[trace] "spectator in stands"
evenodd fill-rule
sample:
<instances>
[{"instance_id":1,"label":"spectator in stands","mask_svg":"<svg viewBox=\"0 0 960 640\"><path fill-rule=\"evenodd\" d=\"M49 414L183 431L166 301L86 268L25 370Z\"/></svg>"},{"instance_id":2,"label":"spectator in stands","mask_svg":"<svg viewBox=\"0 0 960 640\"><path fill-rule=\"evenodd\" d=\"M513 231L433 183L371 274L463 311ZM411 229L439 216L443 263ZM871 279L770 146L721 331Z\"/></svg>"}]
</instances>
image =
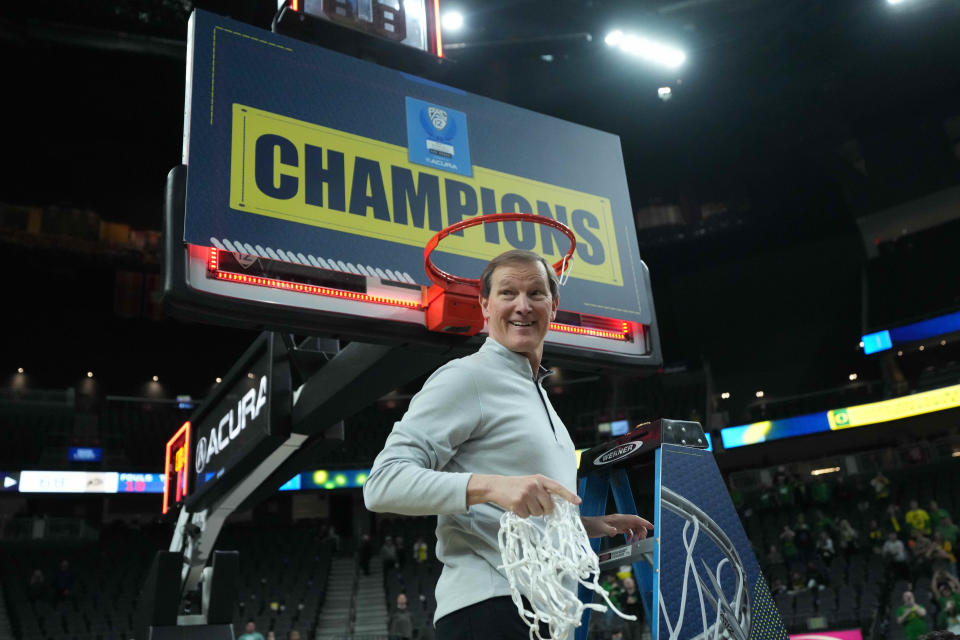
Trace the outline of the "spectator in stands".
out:
<instances>
[{"instance_id":1,"label":"spectator in stands","mask_svg":"<svg viewBox=\"0 0 960 640\"><path fill-rule=\"evenodd\" d=\"M409 640L413 639L414 622L412 614L407 608L407 596L402 593L397 595L396 607L394 611L389 614L388 623L388 633L390 640Z\"/></svg>"},{"instance_id":2,"label":"spectator in stands","mask_svg":"<svg viewBox=\"0 0 960 640\"><path fill-rule=\"evenodd\" d=\"M931 592L938 597L938 608L943 609L947 601L953 599L960 610L960 581L955 577L943 571L936 571L931 578Z\"/></svg>"},{"instance_id":3,"label":"spectator in stands","mask_svg":"<svg viewBox=\"0 0 960 640\"><path fill-rule=\"evenodd\" d=\"M787 562L789 562L798 557L799 553L795 540L797 535L794 532L788 525L784 525L783 529L779 536L783 551L783 555Z\"/></svg>"},{"instance_id":4,"label":"spectator in stands","mask_svg":"<svg viewBox=\"0 0 960 640\"><path fill-rule=\"evenodd\" d=\"M959 609L955 600L948 600L938 614L937 625L937 629L943 631L948 631L955 634L960 634L960 607Z\"/></svg>"},{"instance_id":5,"label":"spectator in stands","mask_svg":"<svg viewBox=\"0 0 960 640\"><path fill-rule=\"evenodd\" d=\"M826 530L821 530L816 543L816 547L817 553L821 561L825 565L829 565L836 553L833 541Z\"/></svg>"},{"instance_id":6,"label":"spectator in stands","mask_svg":"<svg viewBox=\"0 0 960 640\"><path fill-rule=\"evenodd\" d=\"M879 554L881 553L886 537L878 524L876 520L870 520L867 537L874 553Z\"/></svg>"},{"instance_id":7,"label":"spectator in stands","mask_svg":"<svg viewBox=\"0 0 960 640\"><path fill-rule=\"evenodd\" d=\"M889 527L899 536L902 530L901 523L901 510L896 504L890 503L886 509Z\"/></svg>"},{"instance_id":8,"label":"spectator in stands","mask_svg":"<svg viewBox=\"0 0 960 640\"><path fill-rule=\"evenodd\" d=\"M395 567L397 562L397 550L393 542L393 538L387 535L381 548L381 557L384 575L385 578L389 571Z\"/></svg>"},{"instance_id":9,"label":"spectator in stands","mask_svg":"<svg viewBox=\"0 0 960 640\"><path fill-rule=\"evenodd\" d=\"M784 584L781 578L777 577L772 580L770 588L771 594L773 597L781 593L785 593L787 591L787 587Z\"/></svg>"},{"instance_id":10,"label":"spectator in stands","mask_svg":"<svg viewBox=\"0 0 960 640\"><path fill-rule=\"evenodd\" d=\"M359 566L364 575L370 575L370 562L373 552L373 546L370 534L364 533L361 538L358 553Z\"/></svg>"},{"instance_id":11,"label":"spectator in stands","mask_svg":"<svg viewBox=\"0 0 960 640\"><path fill-rule=\"evenodd\" d=\"M256 630L256 625L255 621L251 619L246 622L244 633L239 636L237 640L264 640L263 635Z\"/></svg>"},{"instance_id":12,"label":"spectator in stands","mask_svg":"<svg viewBox=\"0 0 960 640\"><path fill-rule=\"evenodd\" d=\"M799 593L807 588L807 583L802 574L797 571L791 572L790 583L787 593L793 595Z\"/></svg>"},{"instance_id":13,"label":"spectator in stands","mask_svg":"<svg viewBox=\"0 0 960 640\"><path fill-rule=\"evenodd\" d=\"M888 534L888 539L883 545L881 553L887 563L888 570L895 575L905 578L909 575L907 560L906 550L903 543L898 537L896 532L892 531Z\"/></svg>"},{"instance_id":14,"label":"spectator in stands","mask_svg":"<svg viewBox=\"0 0 960 640\"><path fill-rule=\"evenodd\" d=\"M802 560L807 561L812 555L814 544L812 533L803 513L798 513L797 518L793 530L795 534L794 543L798 549L799 555Z\"/></svg>"},{"instance_id":15,"label":"spectator in stands","mask_svg":"<svg viewBox=\"0 0 960 640\"><path fill-rule=\"evenodd\" d=\"M856 553L859 548L859 534L857 530L853 528L848 519L841 519L838 537L840 550L848 557Z\"/></svg>"},{"instance_id":16,"label":"spectator in stands","mask_svg":"<svg viewBox=\"0 0 960 640\"><path fill-rule=\"evenodd\" d=\"M807 563L806 574L806 588L812 590L823 590L827 585L827 581L824 574L825 573L816 562L812 561Z\"/></svg>"},{"instance_id":17,"label":"spectator in stands","mask_svg":"<svg viewBox=\"0 0 960 640\"><path fill-rule=\"evenodd\" d=\"M836 530L836 525L833 519L827 516L822 510L818 509L814 511L814 520L813 531L818 534L821 532L825 531L832 536Z\"/></svg>"},{"instance_id":18,"label":"spectator in stands","mask_svg":"<svg viewBox=\"0 0 960 640\"><path fill-rule=\"evenodd\" d=\"M878 469L877 473L870 481L870 485L873 490L875 502L879 502L886 501L890 495L889 490L890 480Z\"/></svg>"},{"instance_id":19,"label":"spectator in stands","mask_svg":"<svg viewBox=\"0 0 960 640\"><path fill-rule=\"evenodd\" d=\"M643 615L641 596L632 577L628 577L623 580L623 590L621 596L621 610L624 614L637 616L637 621L623 620L623 636L624 640L640 640L642 627L640 621Z\"/></svg>"},{"instance_id":20,"label":"spectator in stands","mask_svg":"<svg viewBox=\"0 0 960 640\"><path fill-rule=\"evenodd\" d=\"M301 640L301 635L298 630L294 629L295 630L291 630L288 634L288 640Z\"/></svg>"},{"instance_id":21,"label":"spectator in stands","mask_svg":"<svg viewBox=\"0 0 960 640\"><path fill-rule=\"evenodd\" d=\"M758 509L762 511L770 510L776 506L776 494L772 485L767 481L763 481L758 500Z\"/></svg>"},{"instance_id":22,"label":"spectator in stands","mask_svg":"<svg viewBox=\"0 0 960 640\"><path fill-rule=\"evenodd\" d=\"M913 592L909 591L905 591L902 596L903 604L896 611L896 617L897 623L903 626L905 635L907 640L916 640L928 631L928 627L926 619L927 612L925 608L916 603Z\"/></svg>"},{"instance_id":23,"label":"spectator in stands","mask_svg":"<svg viewBox=\"0 0 960 640\"><path fill-rule=\"evenodd\" d=\"M939 532L933 534L931 554L932 567L934 571L945 569L955 576L957 575L956 557L953 551L953 546L949 541L945 540Z\"/></svg>"},{"instance_id":24,"label":"spectator in stands","mask_svg":"<svg viewBox=\"0 0 960 640\"><path fill-rule=\"evenodd\" d=\"M402 570L406 564L407 558L407 552L404 538L401 536L397 536L395 540L397 563L398 568Z\"/></svg>"},{"instance_id":25,"label":"spectator in stands","mask_svg":"<svg viewBox=\"0 0 960 640\"><path fill-rule=\"evenodd\" d=\"M766 560L768 565L767 569L775 566L784 564L784 556L777 547L777 545L770 545L766 556Z\"/></svg>"},{"instance_id":26,"label":"spectator in stands","mask_svg":"<svg viewBox=\"0 0 960 640\"><path fill-rule=\"evenodd\" d=\"M817 504L829 504L831 497L831 486L826 482L825 478L821 475L816 477L816 479L811 485L810 490L812 501Z\"/></svg>"},{"instance_id":27,"label":"spectator in stands","mask_svg":"<svg viewBox=\"0 0 960 640\"><path fill-rule=\"evenodd\" d=\"M277 640L275 632L272 630L267 630L266 640Z\"/></svg>"},{"instance_id":28,"label":"spectator in stands","mask_svg":"<svg viewBox=\"0 0 960 640\"><path fill-rule=\"evenodd\" d=\"M413 546L413 558L418 565L424 564L428 559L428 547L423 537L418 537Z\"/></svg>"},{"instance_id":29,"label":"spectator in stands","mask_svg":"<svg viewBox=\"0 0 960 640\"><path fill-rule=\"evenodd\" d=\"M42 570L38 568L34 569L29 580L27 593L29 601L33 602L46 599L47 595L47 588L45 576Z\"/></svg>"},{"instance_id":30,"label":"spectator in stands","mask_svg":"<svg viewBox=\"0 0 960 640\"><path fill-rule=\"evenodd\" d=\"M930 515L923 509L919 505L917 499L912 499L909 504L909 509L904 518L913 531L917 531L929 536L931 532L930 523Z\"/></svg>"},{"instance_id":31,"label":"spectator in stands","mask_svg":"<svg viewBox=\"0 0 960 640\"><path fill-rule=\"evenodd\" d=\"M57 571L54 576L53 582L54 596L56 602L70 597L73 589L74 578L68 560L64 559L61 562Z\"/></svg>"},{"instance_id":32,"label":"spectator in stands","mask_svg":"<svg viewBox=\"0 0 960 640\"><path fill-rule=\"evenodd\" d=\"M928 507L928 511L931 521L931 530L936 531L939 526L941 521L945 518L949 518L950 514L944 509L939 506L936 500L930 500Z\"/></svg>"},{"instance_id":33,"label":"spectator in stands","mask_svg":"<svg viewBox=\"0 0 960 640\"><path fill-rule=\"evenodd\" d=\"M950 542L954 547L957 544L958 532L960 532L960 528L952 522L951 516L946 516L941 519L936 531L941 534L945 540Z\"/></svg>"}]
</instances>

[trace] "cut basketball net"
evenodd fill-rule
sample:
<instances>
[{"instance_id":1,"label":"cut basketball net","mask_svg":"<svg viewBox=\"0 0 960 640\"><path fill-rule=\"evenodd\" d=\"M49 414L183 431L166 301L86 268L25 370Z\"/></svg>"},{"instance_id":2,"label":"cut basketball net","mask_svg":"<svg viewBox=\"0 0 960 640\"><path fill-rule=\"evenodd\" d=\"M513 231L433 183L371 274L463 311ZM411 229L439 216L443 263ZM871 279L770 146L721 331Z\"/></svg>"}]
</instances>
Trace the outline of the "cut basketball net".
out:
<instances>
[{"instance_id":1,"label":"cut basketball net","mask_svg":"<svg viewBox=\"0 0 960 640\"><path fill-rule=\"evenodd\" d=\"M540 527L530 518L522 518L510 511L503 513L498 538L504 569L511 588L511 596L521 616L530 628L530 638L544 640L538 627L541 622L549 625L551 640L566 640L573 629L580 626L583 612L587 608L604 613L609 608L622 618L636 621L636 616L623 614L611 602L606 592L599 584L599 559L591 546L576 506L561 497L553 495L554 512L543 517L544 526ZM599 594L607 604L585 604L580 601L573 586L578 583ZM533 611L524 606L521 596L526 596Z\"/></svg>"}]
</instances>

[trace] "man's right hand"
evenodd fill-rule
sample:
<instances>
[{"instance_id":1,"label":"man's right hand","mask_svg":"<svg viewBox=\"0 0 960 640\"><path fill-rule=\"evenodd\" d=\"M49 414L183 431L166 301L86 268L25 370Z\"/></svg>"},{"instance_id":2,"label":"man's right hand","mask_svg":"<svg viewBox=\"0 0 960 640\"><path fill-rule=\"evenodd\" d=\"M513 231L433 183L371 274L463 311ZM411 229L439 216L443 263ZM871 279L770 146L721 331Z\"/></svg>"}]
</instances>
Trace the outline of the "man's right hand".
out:
<instances>
[{"instance_id":1,"label":"man's right hand","mask_svg":"<svg viewBox=\"0 0 960 640\"><path fill-rule=\"evenodd\" d=\"M581 499L558 482L540 474L527 476L512 476L473 474L468 482L467 489L467 506L491 501L523 518L533 515L538 516L553 513L554 507L551 495L557 495L576 505L581 504Z\"/></svg>"}]
</instances>

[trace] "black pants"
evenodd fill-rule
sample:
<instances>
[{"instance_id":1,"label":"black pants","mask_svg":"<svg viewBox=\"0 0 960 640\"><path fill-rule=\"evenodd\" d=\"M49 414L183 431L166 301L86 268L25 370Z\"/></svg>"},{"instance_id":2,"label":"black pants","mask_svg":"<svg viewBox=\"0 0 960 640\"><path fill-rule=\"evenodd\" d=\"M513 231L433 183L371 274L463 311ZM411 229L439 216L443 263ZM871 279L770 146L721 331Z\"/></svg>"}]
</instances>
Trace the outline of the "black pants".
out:
<instances>
[{"instance_id":1,"label":"black pants","mask_svg":"<svg viewBox=\"0 0 960 640\"><path fill-rule=\"evenodd\" d=\"M521 616L512 600L509 596L501 596L482 601L446 615L436 622L436 640L529 640L530 629ZM549 637L549 626L541 622L540 633L544 638ZM529 603L524 598L524 605L527 610L531 610Z\"/></svg>"}]
</instances>

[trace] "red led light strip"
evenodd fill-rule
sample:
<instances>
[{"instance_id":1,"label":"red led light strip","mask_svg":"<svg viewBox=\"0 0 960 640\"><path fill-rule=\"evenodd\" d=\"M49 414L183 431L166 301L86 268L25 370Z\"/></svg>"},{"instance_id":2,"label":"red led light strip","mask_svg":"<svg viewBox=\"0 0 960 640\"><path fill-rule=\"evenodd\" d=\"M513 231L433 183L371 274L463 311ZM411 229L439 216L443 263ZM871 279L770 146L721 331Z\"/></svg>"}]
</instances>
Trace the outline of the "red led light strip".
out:
<instances>
[{"instance_id":1,"label":"red led light strip","mask_svg":"<svg viewBox=\"0 0 960 640\"><path fill-rule=\"evenodd\" d=\"M621 332L562 324L556 323L550 323L550 329L554 331L570 333L581 335L586 335L603 338L624 341L628 340L629 334L628 324L623 322Z\"/></svg>"},{"instance_id":2,"label":"red led light strip","mask_svg":"<svg viewBox=\"0 0 960 640\"><path fill-rule=\"evenodd\" d=\"M420 310L422 306L415 302L340 290L317 286L220 271L218 267L218 249L211 247L208 259L208 270L217 279L243 284L281 289L314 295L321 295L357 301L396 306ZM629 340L629 324L624 321L620 332L556 323L550 323L550 330L622 341Z\"/></svg>"},{"instance_id":3,"label":"red led light strip","mask_svg":"<svg viewBox=\"0 0 960 640\"><path fill-rule=\"evenodd\" d=\"M434 6L434 20L436 40L437 56L440 58L444 58L443 54L441 20L439 5L439 0L434 0L433 4Z\"/></svg>"}]
</instances>

